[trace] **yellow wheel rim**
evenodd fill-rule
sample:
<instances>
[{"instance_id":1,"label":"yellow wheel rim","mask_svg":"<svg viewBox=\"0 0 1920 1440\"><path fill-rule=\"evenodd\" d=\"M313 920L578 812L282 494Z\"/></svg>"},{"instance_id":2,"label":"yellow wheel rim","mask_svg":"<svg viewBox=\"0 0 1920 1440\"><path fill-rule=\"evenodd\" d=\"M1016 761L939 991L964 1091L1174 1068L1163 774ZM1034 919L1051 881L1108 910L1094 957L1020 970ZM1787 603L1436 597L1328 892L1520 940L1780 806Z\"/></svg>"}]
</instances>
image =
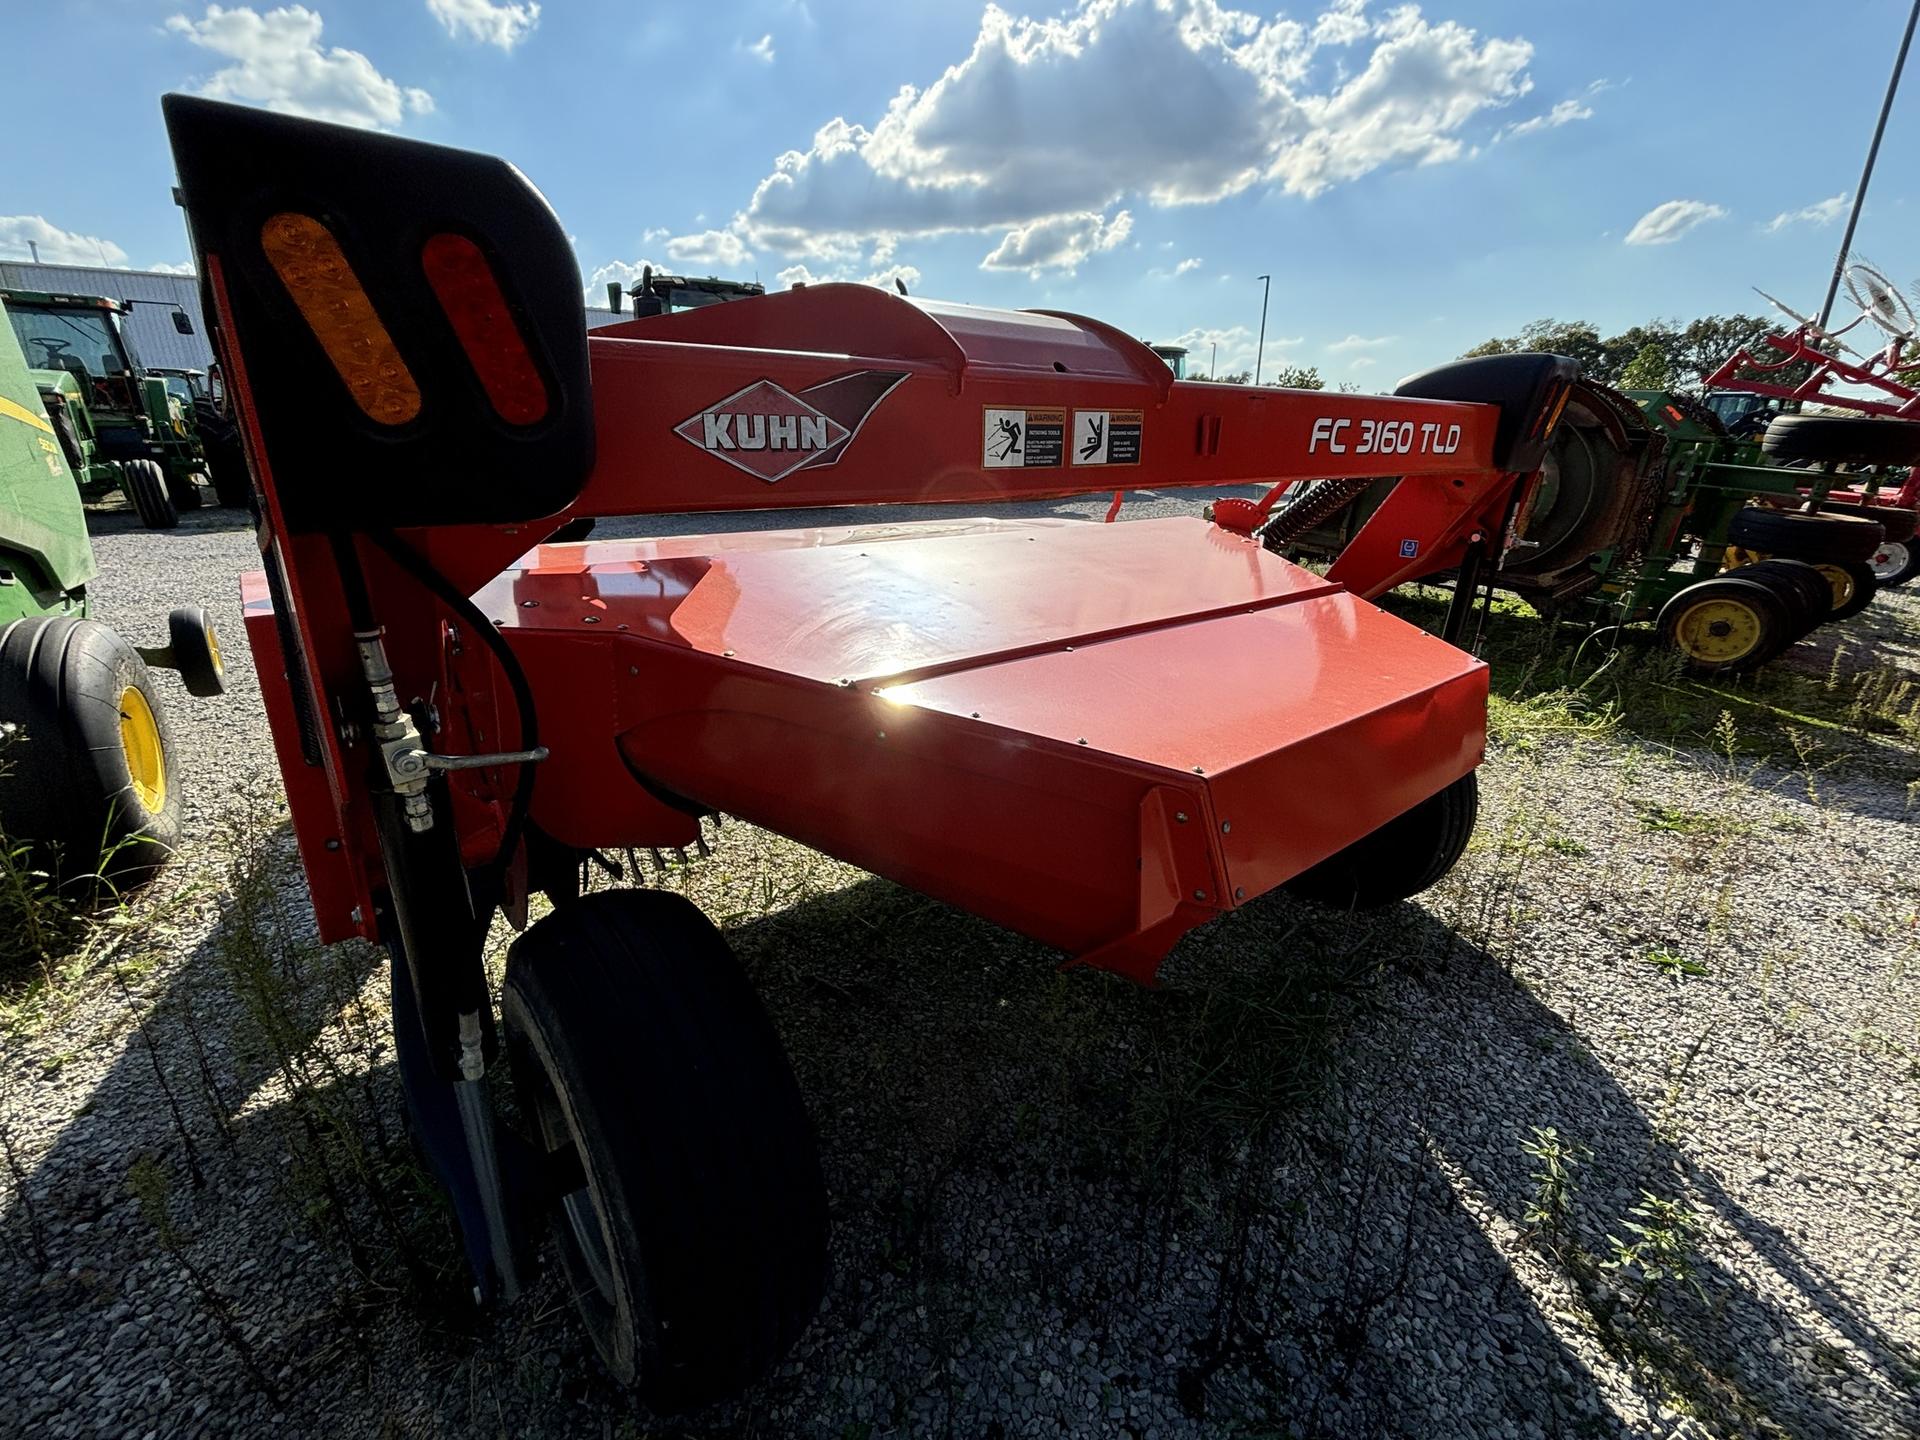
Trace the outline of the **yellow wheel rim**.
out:
<instances>
[{"instance_id":1,"label":"yellow wheel rim","mask_svg":"<svg viewBox=\"0 0 1920 1440\"><path fill-rule=\"evenodd\" d=\"M152 815L164 809L167 793L164 751L156 718L148 700L138 688L129 686L122 693L119 704L121 743L133 787L144 809Z\"/></svg>"},{"instance_id":2,"label":"yellow wheel rim","mask_svg":"<svg viewBox=\"0 0 1920 1440\"><path fill-rule=\"evenodd\" d=\"M214 626L210 620L204 626L203 631L209 656L216 674L223 674L224 666Z\"/></svg>"},{"instance_id":3,"label":"yellow wheel rim","mask_svg":"<svg viewBox=\"0 0 1920 1440\"><path fill-rule=\"evenodd\" d=\"M1843 568L1835 565L1821 564L1816 567L1828 583L1832 593L1832 604L1836 610L1848 604L1854 596L1856 588L1855 579Z\"/></svg>"},{"instance_id":4,"label":"yellow wheel rim","mask_svg":"<svg viewBox=\"0 0 1920 1440\"><path fill-rule=\"evenodd\" d=\"M1740 600L1720 597L1699 601L1681 614L1674 628L1675 644L1688 659L1722 665L1743 658L1760 645L1765 633L1765 619L1748 604Z\"/></svg>"}]
</instances>

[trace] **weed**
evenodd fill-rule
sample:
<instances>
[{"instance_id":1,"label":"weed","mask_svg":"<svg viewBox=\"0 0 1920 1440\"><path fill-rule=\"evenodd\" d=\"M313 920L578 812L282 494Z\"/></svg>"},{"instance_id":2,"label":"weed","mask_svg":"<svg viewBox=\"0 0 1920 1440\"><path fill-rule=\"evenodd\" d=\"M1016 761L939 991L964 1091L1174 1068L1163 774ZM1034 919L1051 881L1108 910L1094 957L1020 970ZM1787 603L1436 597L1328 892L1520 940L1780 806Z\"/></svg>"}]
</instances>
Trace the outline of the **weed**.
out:
<instances>
[{"instance_id":1,"label":"weed","mask_svg":"<svg viewBox=\"0 0 1920 1440\"><path fill-rule=\"evenodd\" d=\"M1708 967L1702 962L1683 956L1665 948L1650 951L1644 958L1647 962L1677 984L1681 983L1687 978L1700 978L1709 975Z\"/></svg>"},{"instance_id":2,"label":"weed","mask_svg":"<svg viewBox=\"0 0 1920 1440\"><path fill-rule=\"evenodd\" d=\"M1572 1241L1572 1203L1578 1186L1574 1172L1592 1160L1592 1151L1578 1141L1562 1140L1555 1127L1535 1127L1530 1141L1521 1142L1520 1149L1536 1162L1537 1167L1530 1175L1534 1187L1523 1216L1525 1223L1556 1252Z\"/></svg>"},{"instance_id":3,"label":"weed","mask_svg":"<svg viewBox=\"0 0 1920 1440\"><path fill-rule=\"evenodd\" d=\"M1642 1200L1629 1211L1631 1218L1622 1227L1637 1238L1624 1242L1610 1233L1607 1238L1612 1253L1601 1265L1623 1279L1632 1290L1629 1313L1637 1315L1651 1299L1656 1285L1671 1282L1687 1285L1704 1304L1706 1298L1695 1278L1697 1239L1703 1224L1697 1214L1682 1201L1665 1199L1643 1190Z\"/></svg>"}]
</instances>

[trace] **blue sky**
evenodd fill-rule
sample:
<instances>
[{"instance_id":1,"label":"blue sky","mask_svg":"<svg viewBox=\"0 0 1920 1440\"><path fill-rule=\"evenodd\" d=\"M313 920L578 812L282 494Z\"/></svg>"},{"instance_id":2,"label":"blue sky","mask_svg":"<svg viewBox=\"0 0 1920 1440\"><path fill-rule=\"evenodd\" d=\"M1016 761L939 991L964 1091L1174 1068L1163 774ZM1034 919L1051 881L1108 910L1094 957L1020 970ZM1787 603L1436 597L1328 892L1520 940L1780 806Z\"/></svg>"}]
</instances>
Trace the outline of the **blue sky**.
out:
<instances>
[{"instance_id":1,"label":"blue sky","mask_svg":"<svg viewBox=\"0 0 1920 1440\"><path fill-rule=\"evenodd\" d=\"M1907 0L1845 0L1812 25L1801 3L1571 5L1549 0L1433 0L1418 6L1335 0L1237 11L1210 0L890 0L758 0L625 4L590 0L314 0L307 6L220 7L169 0L70 0L10 8L9 110L25 131L0 172L0 258L108 259L142 268L186 261L156 97L181 88L504 154L542 186L575 240L584 285L655 266L764 280L906 278L915 294L994 305L1055 307L1099 316L1146 338L1220 345L1222 369L1251 364L1263 272L1273 276L1266 357L1374 388L1540 316L1589 319L1607 331L1646 319L1759 308L1750 284L1816 308L1905 14ZM1912 76L1890 127L1856 247L1905 284L1920 272L1910 239L1920 168L1920 76ZM1817 77L1822 105L1779 100L1791 75Z\"/></svg>"}]
</instances>

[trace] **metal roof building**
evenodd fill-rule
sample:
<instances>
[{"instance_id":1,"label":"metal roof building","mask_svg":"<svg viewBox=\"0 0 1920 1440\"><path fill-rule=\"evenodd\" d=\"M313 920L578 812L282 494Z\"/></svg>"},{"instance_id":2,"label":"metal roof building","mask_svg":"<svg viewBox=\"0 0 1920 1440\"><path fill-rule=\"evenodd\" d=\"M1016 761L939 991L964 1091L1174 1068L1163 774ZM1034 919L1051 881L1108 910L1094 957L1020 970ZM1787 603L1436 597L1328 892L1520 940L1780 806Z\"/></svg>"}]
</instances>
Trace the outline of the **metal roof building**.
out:
<instances>
[{"instance_id":1,"label":"metal roof building","mask_svg":"<svg viewBox=\"0 0 1920 1440\"><path fill-rule=\"evenodd\" d=\"M152 303L136 304L122 325L143 365L206 369L213 358L200 305L198 278L194 275L0 260L0 288L90 295ZM170 314L176 305L192 318L195 334L179 334Z\"/></svg>"}]
</instances>

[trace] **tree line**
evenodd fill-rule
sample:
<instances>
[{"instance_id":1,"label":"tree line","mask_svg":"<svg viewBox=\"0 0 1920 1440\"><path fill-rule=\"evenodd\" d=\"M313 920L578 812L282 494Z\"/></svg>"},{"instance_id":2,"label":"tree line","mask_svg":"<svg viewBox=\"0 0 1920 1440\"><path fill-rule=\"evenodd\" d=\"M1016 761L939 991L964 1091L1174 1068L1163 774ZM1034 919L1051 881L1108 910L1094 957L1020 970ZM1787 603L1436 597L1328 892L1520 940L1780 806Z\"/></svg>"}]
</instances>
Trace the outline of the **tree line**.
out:
<instances>
[{"instance_id":1,"label":"tree line","mask_svg":"<svg viewBox=\"0 0 1920 1440\"><path fill-rule=\"evenodd\" d=\"M1463 358L1531 351L1563 354L1578 361L1585 376L1622 389L1669 389L1697 393L1704 389L1703 379L1742 346L1768 356L1758 342L1779 323L1766 317L1736 314L1703 316L1682 326L1674 321L1656 319L1604 338L1598 328L1588 322L1542 319L1525 326L1517 336L1490 339L1464 352ZM1797 366L1774 377L1789 383L1804 377L1806 367Z\"/></svg>"}]
</instances>

